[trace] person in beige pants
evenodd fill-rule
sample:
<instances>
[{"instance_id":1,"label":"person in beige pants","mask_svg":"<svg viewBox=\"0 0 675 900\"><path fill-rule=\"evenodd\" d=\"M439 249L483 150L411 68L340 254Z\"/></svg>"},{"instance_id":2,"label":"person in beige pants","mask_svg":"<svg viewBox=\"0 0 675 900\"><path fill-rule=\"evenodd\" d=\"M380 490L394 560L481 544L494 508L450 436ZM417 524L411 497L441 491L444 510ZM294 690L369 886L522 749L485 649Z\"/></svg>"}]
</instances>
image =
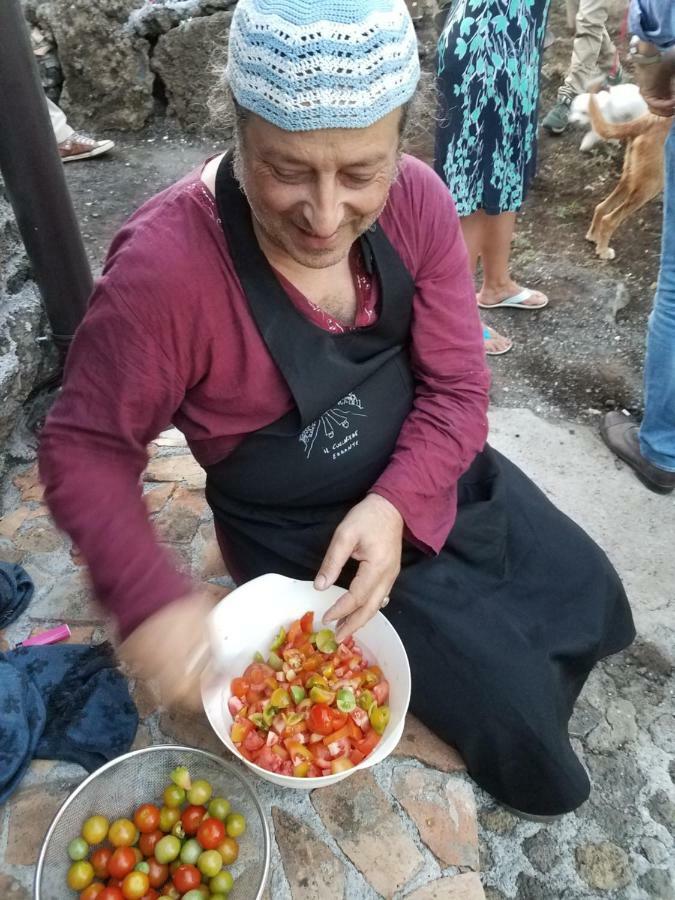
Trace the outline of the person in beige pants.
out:
<instances>
[{"instance_id":1,"label":"person in beige pants","mask_svg":"<svg viewBox=\"0 0 675 900\"><path fill-rule=\"evenodd\" d=\"M51 122L61 158L63 162L75 161L95 157L107 152L114 147L114 142L110 140L99 140L75 131L68 123L65 113L46 96L46 100Z\"/></svg>"},{"instance_id":2,"label":"person in beige pants","mask_svg":"<svg viewBox=\"0 0 675 900\"><path fill-rule=\"evenodd\" d=\"M568 23L570 28L574 27L575 33L570 67L558 93L557 102L542 122L543 127L553 134L561 134L568 125L570 105L575 96L587 90L589 82L600 72L606 76L609 84L617 84L621 82L622 73L616 48L610 37L606 27L610 4L610 0L566 0Z\"/></svg>"}]
</instances>

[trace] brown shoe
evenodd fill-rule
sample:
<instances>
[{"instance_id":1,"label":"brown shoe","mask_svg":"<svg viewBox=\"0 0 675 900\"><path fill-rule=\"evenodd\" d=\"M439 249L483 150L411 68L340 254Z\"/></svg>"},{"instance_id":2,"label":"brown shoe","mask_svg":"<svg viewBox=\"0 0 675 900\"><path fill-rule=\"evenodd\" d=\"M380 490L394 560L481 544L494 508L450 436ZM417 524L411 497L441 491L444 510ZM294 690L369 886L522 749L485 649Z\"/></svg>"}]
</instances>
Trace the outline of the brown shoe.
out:
<instances>
[{"instance_id":1,"label":"brown shoe","mask_svg":"<svg viewBox=\"0 0 675 900\"><path fill-rule=\"evenodd\" d=\"M610 450L630 466L641 481L651 490L658 493L667 494L675 490L675 472L669 472L652 464L641 454L638 436L638 426L633 417L619 411L613 411L606 414L601 424L600 431L601 437Z\"/></svg>"},{"instance_id":2,"label":"brown shoe","mask_svg":"<svg viewBox=\"0 0 675 900\"><path fill-rule=\"evenodd\" d=\"M99 156L111 150L114 146L114 142L110 140L98 140L76 132L71 135L68 139L58 144L59 153L63 162L76 161Z\"/></svg>"}]
</instances>

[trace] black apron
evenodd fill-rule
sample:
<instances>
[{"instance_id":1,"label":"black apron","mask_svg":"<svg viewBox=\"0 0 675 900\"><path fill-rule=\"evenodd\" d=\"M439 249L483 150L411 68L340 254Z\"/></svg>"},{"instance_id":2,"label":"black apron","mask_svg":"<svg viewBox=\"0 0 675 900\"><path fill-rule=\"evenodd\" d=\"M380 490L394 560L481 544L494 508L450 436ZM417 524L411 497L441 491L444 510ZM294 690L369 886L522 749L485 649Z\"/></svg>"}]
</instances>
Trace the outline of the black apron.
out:
<instances>
[{"instance_id":1,"label":"black apron","mask_svg":"<svg viewBox=\"0 0 675 900\"><path fill-rule=\"evenodd\" d=\"M555 814L576 808L589 794L589 781L569 742L567 726L577 696L595 661L628 645L635 633L622 584L602 551L509 461L487 446L458 483L458 518L439 556L429 556L405 542L402 569L385 612L405 643L412 671L411 710L441 737L459 749L473 778L496 798L520 810L536 814ZM364 262L379 279L381 304L376 324L344 334L332 334L311 323L293 305L260 249L253 230L250 209L226 158L217 172L216 199L229 250L256 324L296 403L293 409L279 420L247 437L226 459L207 468L206 495L223 540L233 575L240 582L271 572L307 580L314 579L334 531L349 510L365 496L389 463L402 425L412 407L415 386L407 358L414 282L381 228L375 224L360 241ZM339 581L346 587L356 568L350 563Z\"/></svg>"}]
</instances>

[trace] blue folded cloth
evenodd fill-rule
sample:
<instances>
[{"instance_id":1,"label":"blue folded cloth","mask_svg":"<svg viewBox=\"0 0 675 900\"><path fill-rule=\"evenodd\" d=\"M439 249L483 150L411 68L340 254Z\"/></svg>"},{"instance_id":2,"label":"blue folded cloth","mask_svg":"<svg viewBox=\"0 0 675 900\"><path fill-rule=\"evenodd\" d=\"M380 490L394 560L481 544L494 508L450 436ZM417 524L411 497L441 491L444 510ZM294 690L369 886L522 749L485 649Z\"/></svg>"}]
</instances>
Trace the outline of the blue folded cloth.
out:
<instances>
[{"instance_id":1,"label":"blue folded cloth","mask_svg":"<svg viewBox=\"0 0 675 900\"><path fill-rule=\"evenodd\" d=\"M4 803L18 786L33 758L56 759L74 762L91 771L129 749L137 732L138 715L125 678L119 670L112 646L108 642L93 646L70 644L22 647L0 655L0 804ZM15 620L27 606L33 594L33 582L22 566L0 563L0 628Z\"/></svg>"},{"instance_id":2,"label":"blue folded cloth","mask_svg":"<svg viewBox=\"0 0 675 900\"><path fill-rule=\"evenodd\" d=\"M0 562L0 629L7 627L12 622L25 610L33 596L34 588L31 578L20 565L3 562Z\"/></svg>"}]
</instances>

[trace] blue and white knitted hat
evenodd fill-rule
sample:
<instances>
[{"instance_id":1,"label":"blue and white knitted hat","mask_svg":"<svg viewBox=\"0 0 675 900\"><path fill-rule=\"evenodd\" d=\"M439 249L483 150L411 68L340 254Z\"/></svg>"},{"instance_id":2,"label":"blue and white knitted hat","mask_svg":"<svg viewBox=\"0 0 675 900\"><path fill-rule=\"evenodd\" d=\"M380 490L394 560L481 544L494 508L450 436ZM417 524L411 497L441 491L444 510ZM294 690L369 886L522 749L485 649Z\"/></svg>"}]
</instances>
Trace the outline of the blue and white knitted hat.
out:
<instances>
[{"instance_id":1,"label":"blue and white knitted hat","mask_svg":"<svg viewBox=\"0 0 675 900\"><path fill-rule=\"evenodd\" d=\"M227 78L235 98L240 105L288 132L333 128L361 128L369 126L409 100L415 91L420 72L416 35L405 0L238 0L230 31Z\"/></svg>"}]
</instances>

